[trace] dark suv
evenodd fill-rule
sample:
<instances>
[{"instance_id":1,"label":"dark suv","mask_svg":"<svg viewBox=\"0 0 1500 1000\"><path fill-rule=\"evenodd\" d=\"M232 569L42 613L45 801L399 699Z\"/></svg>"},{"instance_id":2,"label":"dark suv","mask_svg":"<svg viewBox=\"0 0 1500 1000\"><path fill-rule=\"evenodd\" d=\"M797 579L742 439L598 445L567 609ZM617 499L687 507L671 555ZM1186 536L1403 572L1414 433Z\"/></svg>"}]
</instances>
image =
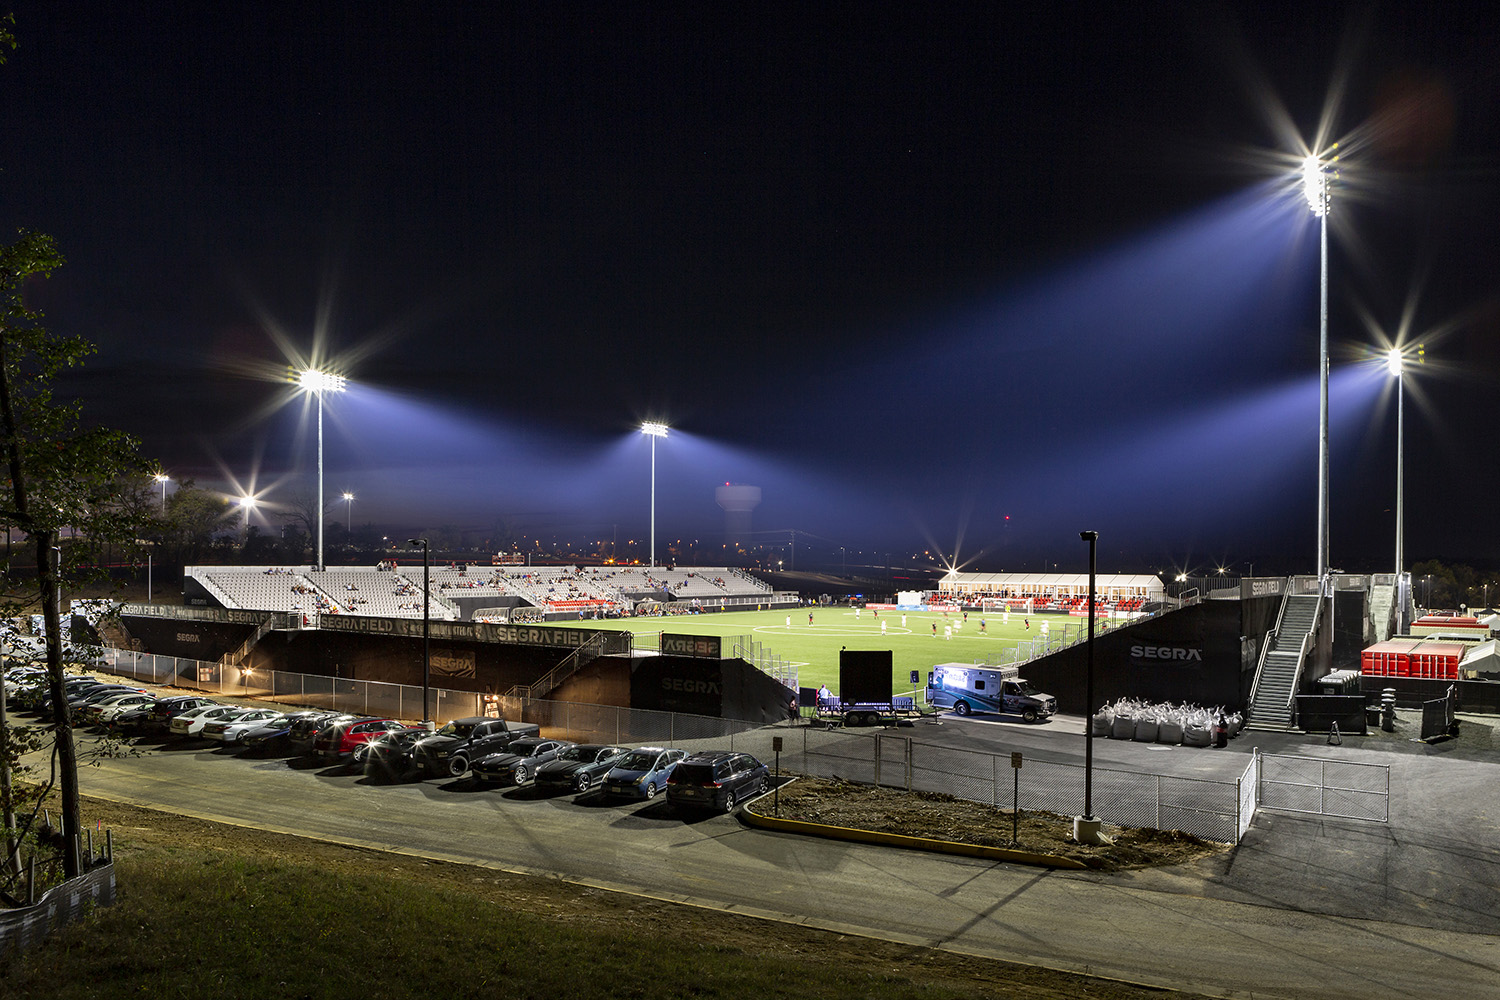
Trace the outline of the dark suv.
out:
<instances>
[{"instance_id":1,"label":"dark suv","mask_svg":"<svg viewBox=\"0 0 1500 1000\"><path fill-rule=\"evenodd\" d=\"M723 751L695 752L677 764L667 782L667 798L672 805L694 808L732 810L737 803L770 790L769 767L747 754Z\"/></svg>"}]
</instances>

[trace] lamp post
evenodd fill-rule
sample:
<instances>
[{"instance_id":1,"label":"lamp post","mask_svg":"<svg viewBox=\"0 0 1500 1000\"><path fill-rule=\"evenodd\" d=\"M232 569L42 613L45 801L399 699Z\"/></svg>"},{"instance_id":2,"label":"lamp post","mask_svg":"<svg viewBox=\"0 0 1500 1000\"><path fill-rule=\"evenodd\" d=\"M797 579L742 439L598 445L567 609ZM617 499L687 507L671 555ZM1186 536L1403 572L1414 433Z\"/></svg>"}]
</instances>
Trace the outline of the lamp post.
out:
<instances>
[{"instance_id":1,"label":"lamp post","mask_svg":"<svg viewBox=\"0 0 1500 1000\"><path fill-rule=\"evenodd\" d=\"M296 383L306 391L313 393L317 396L318 481L317 510L318 523L316 568L320 571L325 570L324 553L324 464L323 421L324 395L329 392L343 392L346 387L346 378L342 375L316 369L305 369L297 373Z\"/></svg>"},{"instance_id":2,"label":"lamp post","mask_svg":"<svg viewBox=\"0 0 1500 1000\"><path fill-rule=\"evenodd\" d=\"M1400 349L1392 347L1388 353L1387 362L1388 371L1397 379L1398 412L1396 484L1395 567L1398 605L1397 614L1397 633L1405 635L1409 624L1407 588L1403 577L1404 569L1404 388L1403 359Z\"/></svg>"},{"instance_id":3,"label":"lamp post","mask_svg":"<svg viewBox=\"0 0 1500 1000\"><path fill-rule=\"evenodd\" d=\"M433 726L429 710L430 686L430 572L429 543L427 538L415 538L407 540L411 547L421 547L423 554L423 715L423 725L430 730Z\"/></svg>"},{"instance_id":4,"label":"lamp post","mask_svg":"<svg viewBox=\"0 0 1500 1000\"><path fill-rule=\"evenodd\" d=\"M1081 531L1080 538L1088 544L1089 556L1089 588L1087 608L1088 624L1086 651L1086 693L1085 729L1086 743L1084 815L1074 819L1074 838L1079 843L1096 844L1100 842L1101 821L1092 813L1091 802L1092 780L1093 705L1095 606L1098 531Z\"/></svg>"},{"instance_id":5,"label":"lamp post","mask_svg":"<svg viewBox=\"0 0 1500 1000\"><path fill-rule=\"evenodd\" d=\"M355 498L354 494L346 491L341 495L346 504L346 535L352 533L352 503Z\"/></svg>"},{"instance_id":6,"label":"lamp post","mask_svg":"<svg viewBox=\"0 0 1500 1000\"><path fill-rule=\"evenodd\" d=\"M162 499L161 502L162 510L165 511L167 484L171 478L163 473L156 473L153 477L154 481L161 486Z\"/></svg>"},{"instance_id":7,"label":"lamp post","mask_svg":"<svg viewBox=\"0 0 1500 1000\"><path fill-rule=\"evenodd\" d=\"M649 562L650 568L654 568L655 532L656 474L656 439L666 437L669 429L665 423L648 421L641 425L640 432L651 438L651 489L650 512L650 539Z\"/></svg>"},{"instance_id":8,"label":"lamp post","mask_svg":"<svg viewBox=\"0 0 1500 1000\"><path fill-rule=\"evenodd\" d=\"M1331 206L1330 186L1329 182L1332 163L1325 163L1318 155L1309 155L1302 162L1303 190L1310 209L1320 222L1320 277L1319 320L1320 341L1319 464L1316 568L1321 588L1329 563L1329 361L1328 338L1328 217Z\"/></svg>"}]
</instances>

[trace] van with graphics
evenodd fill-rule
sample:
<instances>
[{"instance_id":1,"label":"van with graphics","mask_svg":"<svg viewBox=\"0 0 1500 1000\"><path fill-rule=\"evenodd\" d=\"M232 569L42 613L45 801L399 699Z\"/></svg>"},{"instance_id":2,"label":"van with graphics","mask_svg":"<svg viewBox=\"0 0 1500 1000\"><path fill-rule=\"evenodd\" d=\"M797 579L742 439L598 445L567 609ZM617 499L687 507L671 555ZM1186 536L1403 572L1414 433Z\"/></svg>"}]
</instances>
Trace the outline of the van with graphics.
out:
<instances>
[{"instance_id":1,"label":"van with graphics","mask_svg":"<svg viewBox=\"0 0 1500 1000\"><path fill-rule=\"evenodd\" d=\"M950 709L961 717L976 712L1001 713L1018 715L1026 722L1035 722L1052 716L1056 711L1056 698L1032 687L1029 682L1019 676L1018 668L949 663L936 665L929 673L925 694L927 703L937 709Z\"/></svg>"}]
</instances>

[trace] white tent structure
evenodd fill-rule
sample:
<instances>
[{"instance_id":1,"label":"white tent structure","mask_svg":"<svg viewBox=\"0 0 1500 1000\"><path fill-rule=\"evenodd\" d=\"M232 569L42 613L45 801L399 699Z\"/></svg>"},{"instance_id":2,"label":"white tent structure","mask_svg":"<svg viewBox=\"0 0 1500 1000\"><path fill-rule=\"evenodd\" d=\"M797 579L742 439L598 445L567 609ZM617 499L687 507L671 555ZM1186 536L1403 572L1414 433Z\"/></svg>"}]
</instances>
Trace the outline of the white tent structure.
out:
<instances>
[{"instance_id":1,"label":"white tent structure","mask_svg":"<svg viewBox=\"0 0 1500 1000\"><path fill-rule=\"evenodd\" d=\"M1055 573L1007 574L966 573L953 571L940 578L938 592L965 601L980 603L984 598L1033 599L1039 601L1062 601L1088 597L1088 574L1059 574ZM1100 574L1095 579L1096 600L1107 603L1117 603L1128 600L1161 601L1166 597L1165 585L1157 576L1146 574Z\"/></svg>"}]
</instances>

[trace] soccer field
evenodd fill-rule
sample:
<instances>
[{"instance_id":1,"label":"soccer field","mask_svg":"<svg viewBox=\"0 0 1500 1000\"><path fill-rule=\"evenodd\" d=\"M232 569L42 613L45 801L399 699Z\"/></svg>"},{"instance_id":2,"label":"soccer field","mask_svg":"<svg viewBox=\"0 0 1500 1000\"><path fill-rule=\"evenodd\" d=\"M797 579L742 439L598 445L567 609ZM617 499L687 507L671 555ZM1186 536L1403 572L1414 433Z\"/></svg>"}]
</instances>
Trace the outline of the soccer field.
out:
<instances>
[{"instance_id":1,"label":"soccer field","mask_svg":"<svg viewBox=\"0 0 1500 1000\"><path fill-rule=\"evenodd\" d=\"M838 695L839 650L891 650L893 661L893 694L920 694L928 671L934 664L953 662L998 661L1004 649L1015 647L1019 642L1039 638L1044 620L1055 639L1067 628L1080 629L1081 619L1054 615L1030 617L1028 629L1024 615L1012 612L1007 623L1001 614L983 616L970 612L967 622L961 613L879 611L831 606L774 611L747 611L650 618L547 622L549 626L634 632L638 637L660 632L730 638L747 635L768 651L797 666L800 687L817 687L825 682ZM911 671L918 670L921 681L914 687L909 679Z\"/></svg>"}]
</instances>

